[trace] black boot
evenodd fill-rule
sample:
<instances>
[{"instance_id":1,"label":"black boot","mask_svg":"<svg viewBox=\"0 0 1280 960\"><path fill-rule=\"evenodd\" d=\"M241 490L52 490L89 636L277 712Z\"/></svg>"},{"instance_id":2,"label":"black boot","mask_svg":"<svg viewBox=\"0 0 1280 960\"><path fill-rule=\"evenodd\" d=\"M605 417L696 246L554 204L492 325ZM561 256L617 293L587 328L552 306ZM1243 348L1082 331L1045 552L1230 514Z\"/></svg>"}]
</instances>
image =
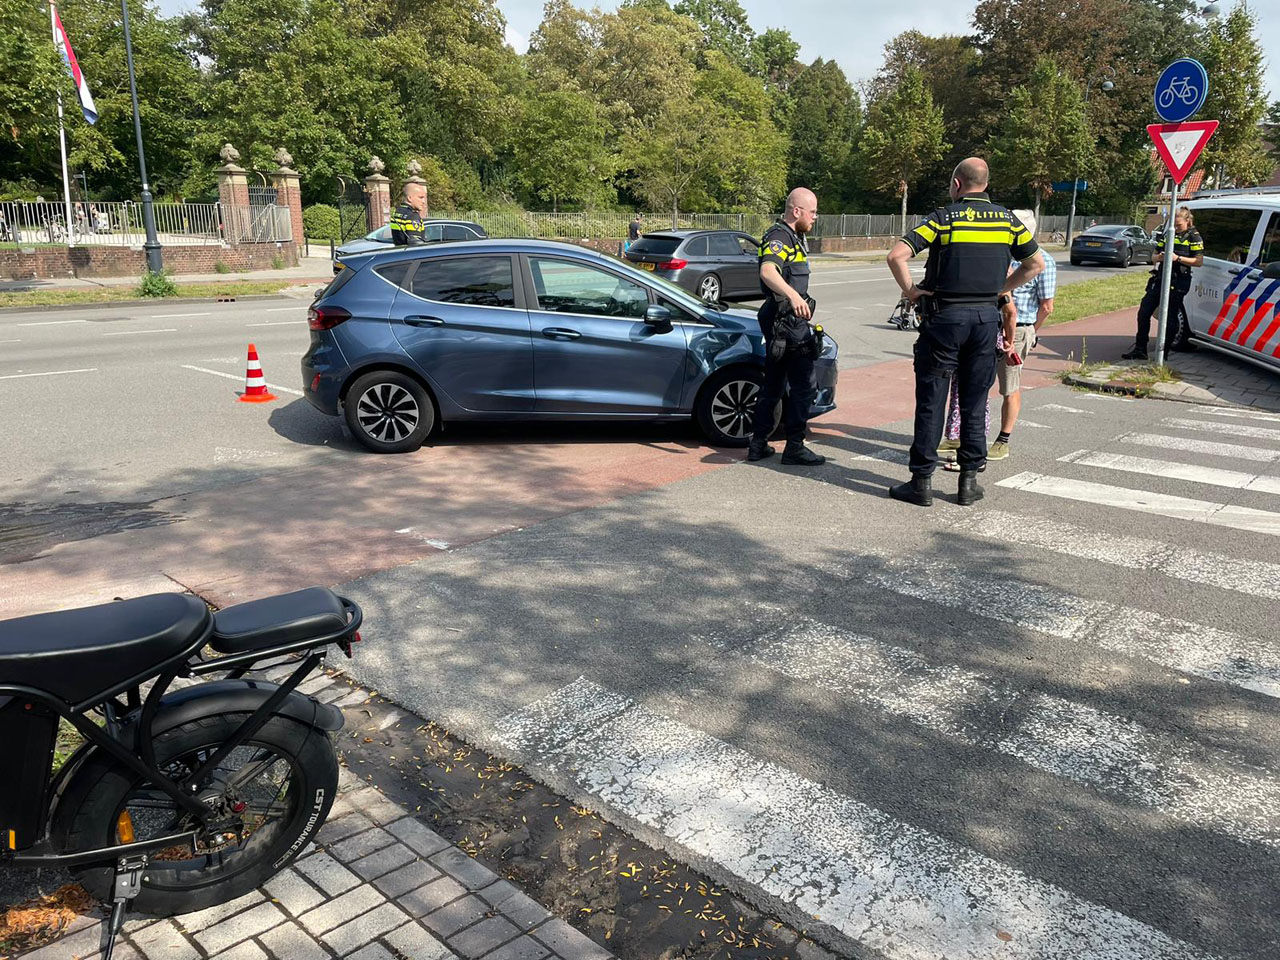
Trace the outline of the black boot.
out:
<instances>
[{"instance_id":1,"label":"black boot","mask_svg":"<svg viewBox=\"0 0 1280 960\"><path fill-rule=\"evenodd\" d=\"M984 497L984 490L977 482L977 470L961 469L957 497L958 504L965 506L971 505Z\"/></svg>"},{"instance_id":2,"label":"black boot","mask_svg":"<svg viewBox=\"0 0 1280 960\"><path fill-rule=\"evenodd\" d=\"M751 462L759 461L774 455L776 451L764 440L757 440L753 438L750 442L748 447L747 460Z\"/></svg>"},{"instance_id":3,"label":"black boot","mask_svg":"<svg viewBox=\"0 0 1280 960\"><path fill-rule=\"evenodd\" d=\"M788 441L783 451L781 463L785 465L816 466L827 462L825 457L815 453L804 446L803 442L794 442Z\"/></svg>"},{"instance_id":4,"label":"black boot","mask_svg":"<svg viewBox=\"0 0 1280 960\"><path fill-rule=\"evenodd\" d=\"M933 505L933 497L931 475L913 474L909 481L891 487L889 492L892 498L905 502L927 507Z\"/></svg>"},{"instance_id":5,"label":"black boot","mask_svg":"<svg viewBox=\"0 0 1280 960\"><path fill-rule=\"evenodd\" d=\"M1128 360L1139 360L1145 362L1149 360L1146 345L1136 344L1131 350L1123 354L1121 358Z\"/></svg>"}]
</instances>

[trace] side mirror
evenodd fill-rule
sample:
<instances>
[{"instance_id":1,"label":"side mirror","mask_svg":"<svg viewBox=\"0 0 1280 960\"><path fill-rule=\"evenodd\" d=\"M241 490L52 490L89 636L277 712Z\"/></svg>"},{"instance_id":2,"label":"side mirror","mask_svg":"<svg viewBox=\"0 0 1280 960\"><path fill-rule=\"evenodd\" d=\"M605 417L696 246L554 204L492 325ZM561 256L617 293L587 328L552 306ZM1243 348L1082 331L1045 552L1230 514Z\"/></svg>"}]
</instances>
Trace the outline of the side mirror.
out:
<instances>
[{"instance_id":1,"label":"side mirror","mask_svg":"<svg viewBox=\"0 0 1280 960\"><path fill-rule=\"evenodd\" d=\"M319 299L323 294L326 288L321 286L320 288L316 288L313 294L313 301Z\"/></svg>"},{"instance_id":2,"label":"side mirror","mask_svg":"<svg viewBox=\"0 0 1280 960\"><path fill-rule=\"evenodd\" d=\"M1280 279L1280 260L1276 260L1268 263L1263 267L1262 274L1264 279Z\"/></svg>"},{"instance_id":3,"label":"side mirror","mask_svg":"<svg viewBox=\"0 0 1280 960\"><path fill-rule=\"evenodd\" d=\"M644 317L644 323L649 326L662 329L668 329L672 327L673 313L669 308L662 305L654 304L647 307Z\"/></svg>"}]
</instances>

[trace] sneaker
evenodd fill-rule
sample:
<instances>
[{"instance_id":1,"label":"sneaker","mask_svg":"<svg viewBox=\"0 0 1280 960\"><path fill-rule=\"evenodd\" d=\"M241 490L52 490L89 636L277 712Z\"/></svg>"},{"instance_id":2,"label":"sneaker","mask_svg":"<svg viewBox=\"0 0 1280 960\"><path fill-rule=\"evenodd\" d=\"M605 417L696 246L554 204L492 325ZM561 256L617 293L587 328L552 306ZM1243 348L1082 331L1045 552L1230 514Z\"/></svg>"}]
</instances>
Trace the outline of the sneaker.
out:
<instances>
[{"instance_id":1,"label":"sneaker","mask_svg":"<svg viewBox=\"0 0 1280 960\"><path fill-rule=\"evenodd\" d=\"M990 445L987 456L987 460L1001 460L1006 459L1009 455L1009 443L1004 441L997 440Z\"/></svg>"},{"instance_id":2,"label":"sneaker","mask_svg":"<svg viewBox=\"0 0 1280 960\"><path fill-rule=\"evenodd\" d=\"M1149 357L1145 348L1135 347L1122 355L1121 359L1132 360L1149 361Z\"/></svg>"}]
</instances>

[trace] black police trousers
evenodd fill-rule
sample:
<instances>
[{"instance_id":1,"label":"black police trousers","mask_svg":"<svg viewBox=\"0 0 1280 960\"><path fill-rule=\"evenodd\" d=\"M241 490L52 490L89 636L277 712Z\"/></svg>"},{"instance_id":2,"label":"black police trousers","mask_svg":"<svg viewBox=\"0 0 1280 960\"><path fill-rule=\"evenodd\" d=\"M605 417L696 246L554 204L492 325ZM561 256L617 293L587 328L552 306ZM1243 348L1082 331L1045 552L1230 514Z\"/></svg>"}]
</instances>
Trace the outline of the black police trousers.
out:
<instances>
[{"instance_id":1,"label":"black police trousers","mask_svg":"<svg viewBox=\"0 0 1280 960\"><path fill-rule=\"evenodd\" d=\"M773 428L773 413L780 396L783 400L783 422L788 445L803 443L810 409L816 392L814 360L808 346L790 347L779 361L767 354L763 381L755 409L752 440L762 443L769 438ZM790 389L784 396L784 384Z\"/></svg>"},{"instance_id":2,"label":"black police trousers","mask_svg":"<svg viewBox=\"0 0 1280 960\"><path fill-rule=\"evenodd\" d=\"M914 440L910 450L909 469L913 475L931 476L938 465L937 447L942 439L952 376L958 383L961 418L961 445L956 460L962 468L975 469L985 463L987 454L984 410L996 371L996 345L1000 319L996 304L942 304L936 312L923 321L914 348L915 357L916 401Z\"/></svg>"},{"instance_id":3,"label":"black police trousers","mask_svg":"<svg viewBox=\"0 0 1280 960\"><path fill-rule=\"evenodd\" d=\"M1143 350L1147 350L1150 337L1152 319L1158 310L1160 297L1160 277L1154 274L1149 280L1146 291L1140 303L1137 318L1136 346ZM1178 331L1180 313L1187 290L1179 289L1176 278L1171 285L1166 325L1165 349L1175 342Z\"/></svg>"}]
</instances>

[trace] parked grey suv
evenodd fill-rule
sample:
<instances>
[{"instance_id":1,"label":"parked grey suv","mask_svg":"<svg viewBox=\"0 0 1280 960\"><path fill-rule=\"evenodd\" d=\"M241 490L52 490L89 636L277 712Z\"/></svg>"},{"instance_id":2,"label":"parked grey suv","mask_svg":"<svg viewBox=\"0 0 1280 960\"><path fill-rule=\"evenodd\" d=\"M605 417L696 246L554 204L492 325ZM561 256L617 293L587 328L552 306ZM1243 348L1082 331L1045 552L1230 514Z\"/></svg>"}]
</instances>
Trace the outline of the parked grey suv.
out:
<instances>
[{"instance_id":1,"label":"parked grey suv","mask_svg":"<svg viewBox=\"0 0 1280 960\"><path fill-rule=\"evenodd\" d=\"M761 299L758 265L758 240L748 234L725 230L681 230L646 234L631 244L623 256L628 262L677 284L708 302Z\"/></svg>"}]
</instances>

